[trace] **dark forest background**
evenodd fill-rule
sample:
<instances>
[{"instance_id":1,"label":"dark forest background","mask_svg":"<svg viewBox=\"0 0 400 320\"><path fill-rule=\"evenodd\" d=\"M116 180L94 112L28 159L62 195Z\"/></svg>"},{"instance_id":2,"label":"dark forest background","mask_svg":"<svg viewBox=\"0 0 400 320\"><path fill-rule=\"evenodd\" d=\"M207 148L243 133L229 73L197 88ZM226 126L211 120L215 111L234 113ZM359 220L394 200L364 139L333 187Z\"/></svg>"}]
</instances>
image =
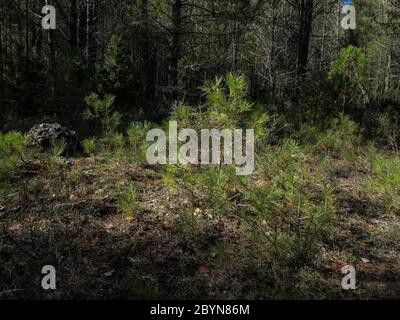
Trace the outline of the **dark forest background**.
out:
<instances>
[{"instance_id":1,"label":"dark forest background","mask_svg":"<svg viewBox=\"0 0 400 320\"><path fill-rule=\"evenodd\" d=\"M137 120L159 121L167 116L175 101L182 100L195 105L203 100L198 88L206 81L231 71L246 75L253 99L263 103L268 112L281 112L292 124L307 120L323 124L327 118L342 112L349 114L365 128L369 128L377 113L386 112L394 122L399 110L400 80L399 28L400 2L366 0L354 2L357 12L357 30L343 30L341 26L342 0L255 0L56 0L52 1L30 0L1 0L0 5L0 128L4 130L28 130L34 123L47 120L57 121L86 135L93 133L93 127L81 116L87 106L84 98L93 92L101 97L107 94L116 96L114 108L123 115L122 125ZM43 30L41 9L47 3L57 7L57 30Z\"/></svg>"}]
</instances>

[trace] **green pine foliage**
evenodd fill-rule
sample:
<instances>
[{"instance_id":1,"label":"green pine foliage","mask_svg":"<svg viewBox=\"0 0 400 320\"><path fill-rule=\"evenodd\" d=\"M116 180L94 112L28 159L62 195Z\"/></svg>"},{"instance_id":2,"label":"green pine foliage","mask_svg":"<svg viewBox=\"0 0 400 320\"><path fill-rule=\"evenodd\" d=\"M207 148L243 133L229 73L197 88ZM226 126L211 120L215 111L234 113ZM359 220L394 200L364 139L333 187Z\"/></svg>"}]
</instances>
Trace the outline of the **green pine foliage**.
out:
<instances>
[{"instance_id":1,"label":"green pine foliage","mask_svg":"<svg viewBox=\"0 0 400 320\"><path fill-rule=\"evenodd\" d=\"M389 212L392 213L400 214L400 158L396 155L392 155L376 154L371 158L372 175L365 179L364 184L368 191L372 192L379 200L383 202Z\"/></svg>"},{"instance_id":2,"label":"green pine foliage","mask_svg":"<svg viewBox=\"0 0 400 320\"><path fill-rule=\"evenodd\" d=\"M100 98L96 93L92 93L84 99L89 108L84 115L86 119L93 119L97 121L101 124L103 134L109 134L115 132L121 120L121 114L113 110L115 96L106 94L104 98Z\"/></svg>"},{"instance_id":3,"label":"green pine foliage","mask_svg":"<svg viewBox=\"0 0 400 320\"><path fill-rule=\"evenodd\" d=\"M0 177L6 177L13 174L17 167L22 164L25 160L27 153L26 147L27 143L25 137L21 133L17 132L11 132L7 133L0 133Z\"/></svg>"}]
</instances>

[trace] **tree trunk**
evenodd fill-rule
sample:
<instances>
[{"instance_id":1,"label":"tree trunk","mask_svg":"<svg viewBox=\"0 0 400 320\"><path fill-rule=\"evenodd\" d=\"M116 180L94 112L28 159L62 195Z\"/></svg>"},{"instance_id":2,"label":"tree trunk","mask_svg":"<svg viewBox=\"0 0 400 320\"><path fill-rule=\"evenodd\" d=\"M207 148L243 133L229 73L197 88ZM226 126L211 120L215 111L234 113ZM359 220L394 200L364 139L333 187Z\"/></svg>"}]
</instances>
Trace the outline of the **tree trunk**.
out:
<instances>
[{"instance_id":1,"label":"tree trunk","mask_svg":"<svg viewBox=\"0 0 400 320\"><path fill-rule=\"evenodd\" d=\"M70 38L70 49L73 51L77 51L78 47L78 11L77 0L70 0L70 20L69 24Z\"/></svg>"},{"instance_id":2,"label":"tree trunk","mask_svg":"<svg viewBox=\"0 0 400 320\"><path fill-rule=\"evenodd\" d=\"M142 54L143 68L143 72L142 76L144 80L144 101L152 103L154 99L154 75L156 66L156 62L154 58L154 48L151 48L151 44L149 22L148 4L148 0L142 0L141 7L141 14L143 23L142 30Z\"/></svg>"},{"instance_id":3,"label":"tree trunk","mask_svg":"<svg viewBox=\"0 0 400 320\"><path fill-rule=\"evenodd\" d=\"M178 98L179 92L178 88L179 76L179 62L181 58L181 20L182 0L171 0L172 10L172 33L170 46L170 50L169 73L168 82L171 89L171 97L174 101Z\"/></svg>"},{"instance_id":4,"label":"tree trunk","mask_svg":"<svg viewBox=\"0 0 400 320\"><path fill-rule=\"evenodd\" d=\"M300 100L302 89L303 82L307 71L309 52L309 47L312 28L313 16L314 0L301 0L299 6L299 21L297 41L297 50L296 73L295 90L293 100L293 106L296 110L293 111L297 112L300 120L302 119L302 110Z\"/></svg>"}]
</instances>

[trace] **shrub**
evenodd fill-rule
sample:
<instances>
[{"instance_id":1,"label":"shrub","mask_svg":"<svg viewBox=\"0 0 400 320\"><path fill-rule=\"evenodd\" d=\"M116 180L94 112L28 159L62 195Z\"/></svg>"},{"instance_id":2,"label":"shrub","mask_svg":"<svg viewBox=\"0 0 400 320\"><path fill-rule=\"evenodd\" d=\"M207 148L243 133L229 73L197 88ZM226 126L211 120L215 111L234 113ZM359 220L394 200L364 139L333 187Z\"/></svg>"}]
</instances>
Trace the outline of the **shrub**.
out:
<instances>
[{"instance_id":1,"label":"shrub","mask_svg":"<svg viewBox=\"0 0 400 320\"><path fill-rule=\"evenodd\" d=\"M12 132L8 133L0 133L0 175L7 175L11 173L15 170L18 165L25 161L26 146L27 142L23 134L18 132Z\"/></svg>"},{"instance_id":2,"label":"shrub","mask_svg":"<svg viewBox=\"0 0 400 320\"><path fill-rule=\"evenodd\" d=\"M255 215L254 223L257 227L253 229L261 243L265 242L275 257L294 262L296 265L309 262L313 258L323 239L329 236L333 223L335 204L332 186L326 182L323 175L312 176L309 172L307 166L307 157L294 140L284 140L278 148L270 147L259 157L258 164L260 172L256 180L260 182L256 185L244 185L244 196L252 211ZM318 189L313 186L322 185Z\"/></svg>"},{"instance_id":3,"label":"shrub","mask_svg":"<svg viewBox=\"0 0 400 320\"><path fill-rule=\"evenodd\" d=\"M171 115L171 119L178 122L180 127L185 128L190 128L201 129L199 128L198 127L198 122L201 118L202 117L202 113L200 111L196 112L193 108L187 105L182 103L178 103L173 107Z\"/></svg>"},{"instance_id":4,"label":"shrub","mask_svg":"<svg viewBox=\"0 0 400 320\"><path fill-rule=\"evenodd\" d=\"M323 130L315 126L305 125L303 127L300 135L305 144L311 146L312 151L320 153L321 152L332 156L341 157L348 159L352 159L361 144L361 137L358 133L358 126L355 122L351 120L349 116L341 114L337 118L333 118L330 122L329 129Z\"/></svg>"},{"instance_id":5,"label":"shrub","mask_svg":"<svg viewBox=\"0 0 400 320\"><path fill-rule=\"evenodd\" d=\"M146 140L146 136L151 127L152 126L150 122L144 121L143 123L141 122L132 122L129 126L127 131L129 146L135 150L136 150L140 149L143 144L145 144Z\"/></svg>"},{"instance_id":6,"label":"shrub","mask_svg":"<svg viewBox=\"0 0 400 320\"><path fill-rule=\"evenodd\" d=\"M212 210L213 214L219 215L232 209L232 207L228 200L229 190L234 189L235 181L236 177L232 174L230 174L228 168L222 170L217 167L207 167L202 169L183 167L185 166L176 166L168 165L162 174L165 185L173 191L178 193L182 190L188 191L192 196L193 206L200 207L207 209Z\"/></svg>"},{"instance_id":7,"label":"shrub","mask_svg":"<svg viewBox=\"0 0 400 320\"><path fill-rule=\"evenodd\" d=\"M117 152L117 153L121 152L124 146L124 142L125 140L123 134L119 133L107 133L105 137L105 141L108 145L111 151Z\"/></svg>"},{"instance_id":8,"label":"shrub","mask_svg":"<svg viewBox=\"0 0 400 320\"><path fill-rule=\"evenodd\" d=\"M46 154L49 166L52 168L54 168L58 165L60 164L60 159L64 152L66 148L66 144L65 139L60 139L62 140L55 140L51 141L51 146L50 150Z\"/></svg>"},{"instance_id":9,"label":"shrub","mask_svg":"<svg viewBox=\"0 0 400 320\"><path fill-rule=\"evenodd\" d=\"M384 146L388 146L391 150L397 152L398 150L399 121L399 114L394 111L390 111L383 113L379 113L375 115L373 123L373 127L372 129L374 137L378 143Z\"/></svg>"},{"instance_id":10,"label":"shrub","mask_svg":"<svg viewBox=\"0 0 400 320\"><path fill-rule=\"evenodd\" d=\"M274 119L266 114L261 106L249 102L248 95L248 86L245 77L229 73L224 77L219 77L212 81L206 81L201 89L206 99L205 104L200 107L195 107L189 106L183 103L177 103L173 108L170 119L178 122L179 128L191 128L197 130L206 128L213 129L234 129L238 128L249 129L254 129L256 134L256 138L259 142L267 132L265 124L268 122L272 123Z\"/></svg>"},{"instance_id":11,"label":"shrub","mask_svg":"<svg viewBox=\"0 0 400 320\"><path fill-rule=\"evenodd\" d=\"M351 112L355 112L358 108L365 107L369 100L369 85L367 69L367 62L364 52L359 48L349 45L341 50L339 56L332 64L332 66L328 76L333 91L339 93L338 97L335 104L341 106L342 106L342 111Z\"/></svg>"},{"instance_id":12,"label":"shrub","mask_svg":"<svg viewBox=\"0 0 400 320\"><path fill-rule=\"evenodd\" d=\"M266 120L266 116L261 110L261 108L248 101L248 86L244 75L236 75L232 73L228 73L225 78L218 78L214 81L206 81L202 88L203 93L206 98L206 115L202 117L204 122L201 124L208 128L226 128L230 129L237 128L245 128L246 125L252 125L255 130L262 128Z\"/></svg>"},{"instance_id":13,"label":"shrub","mask_svg":"<svg viewBox=\"0 0 400 320\"><path fill-rule=\"evenodd\" d=\"M125 214L129 216L136 214L136 211L140 209L140 207L138 203L138 192L136 188L132 185L131 185L123 191L118 200L118 205L121 211Z\"/></svg>"},{"instance_id":14,"label":"shrub","mask_svg":"<svg viewBox=\"0 0 400 320\"><path fill-rule=\"evenodd\" d=\"M400 213L400 159L396 156L386 156L381 154L377 154L372 159L372 175L365 180L364 184L367 189L375 194L386 206L389 212Z\"/></svg>"},{"instance_id":15,"label":"shrub","mask_svg":"<svg viewBox=\"0 0 400 320\"><path fill-rule=\"evenodd\" d=\"M4 156L8 156L12 155L16 153L22 157L23 152L26 145L26 140L23 134L19 132L13 131L14 132L4 133L6 134L0 133L0 154Z\"/></svg>"},{"instance_id":16,"label":"shrub","mask_svg":"<svg viewBox=\"0 0 400 320\"><path fill-rule=\"evenodd\" d=\"M84 99L89 108L84 115L86 119L93 119L98 121L101 123L103 134L113 133L119 125L121 120L121 115L117 112L113 112L112 110L115 99L115 96L111 95L106 95L103 99L99 97L96 93L92 93Z\"/></svg>"},{"instance_id":17,"label":"shrub","mask_svg":"<svg viewBox=\"0 0 400 320\"><path fill-rule=\"evenodd\" d=\"M96 140L95 138L90 138L83 140L83 143L84 153L88 155L93 155L95 154L97 149Z\"/></svg>"}]
</instances>

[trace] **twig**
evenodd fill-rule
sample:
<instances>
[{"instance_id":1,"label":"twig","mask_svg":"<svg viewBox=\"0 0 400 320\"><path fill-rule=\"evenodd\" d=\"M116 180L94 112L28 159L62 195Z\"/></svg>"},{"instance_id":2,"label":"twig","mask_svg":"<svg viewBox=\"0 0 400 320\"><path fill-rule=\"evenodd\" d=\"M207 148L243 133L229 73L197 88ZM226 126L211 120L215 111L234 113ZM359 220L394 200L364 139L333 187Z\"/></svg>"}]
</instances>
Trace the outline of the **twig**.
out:
<instances>
[{"instance_id":1,"label":"twig","mask_svg":"<svg viewBox=\"0 0 400 320\"><path fill-rule=\"evenodd\" d=\"M3 222L2 226L3 228L3 230L5 234L9 239L12 242L24 253L30 257L37 260L40 259L34 254L33 254L22 247L18 241L14 239L10 233L8 231L6 227Z\"/></svg>"},{"instance_id":2,"label":"twig","mask_svg":"<svg viewBox=\"0 0 400 320\"><path fill-rule=\"evenodd\" d=\"M18 292L23 291L27 291L27 289L11 289L13 290L9 290L1 292L0 291L0 296L4 294L6 294Z\"/></svg>"}]
</instances>

